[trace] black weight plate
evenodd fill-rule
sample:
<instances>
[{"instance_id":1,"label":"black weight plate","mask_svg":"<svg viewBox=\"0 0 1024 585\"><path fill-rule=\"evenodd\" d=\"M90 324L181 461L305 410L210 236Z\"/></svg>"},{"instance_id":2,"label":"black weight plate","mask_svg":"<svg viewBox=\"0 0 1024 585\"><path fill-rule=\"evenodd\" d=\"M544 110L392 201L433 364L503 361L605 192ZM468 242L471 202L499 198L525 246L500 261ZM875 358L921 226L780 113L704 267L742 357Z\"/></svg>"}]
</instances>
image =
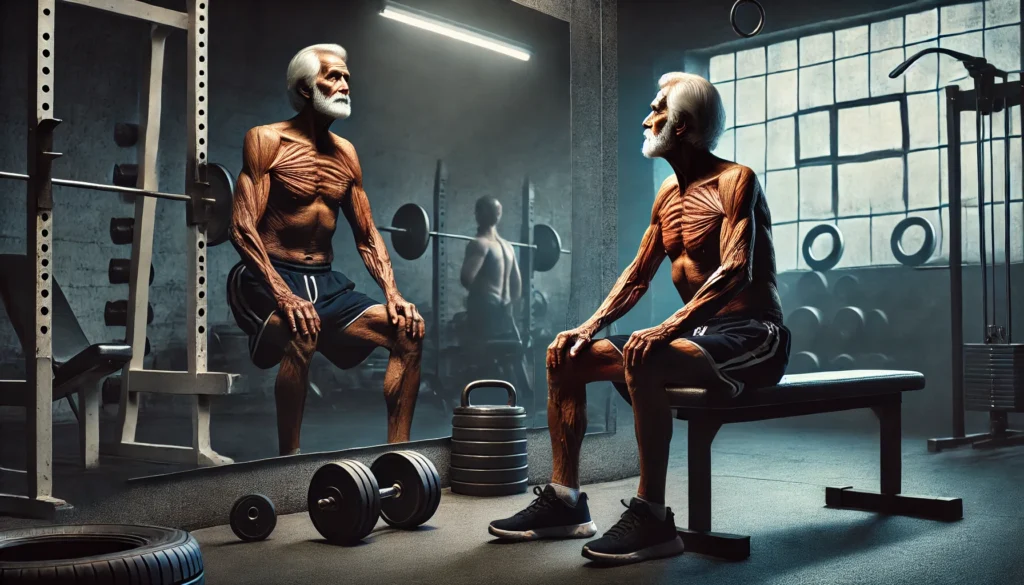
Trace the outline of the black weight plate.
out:
<instances>
[{"instance_id":1,"label":"black weight plate","mask_svg":"<svg viewBox=\"0 0 1024 585\"><path fill-rule=\"evenodd\" d=\"M526 493L528 486L528 480L523 480L518 482L501 484L479 484L455 481L451 481L451 489L453 493L471 496L484 497L491 497L512 495Z\"/></svg>"},{"instance_id":2,"label":"black weight plate","mask_svg":"<svg viewBox=\"0 0 1024 585\"><path fill-rule=\"evenodd\" d=\"M233 206L233 197L235 189L235 179L229 170L222 165L214 163L207 166L207 180L209 184L208 196L216 201L209 210L209 217L207 223L207 245L215 246L227 241L229 237Z\"/></svg>"},{"instance_id":3,"label":"black weight plate","mask_svg":"<svg viewBox=\"0 0 1024 585\"><path fill-rule=\"evenodd\" d=\"M389 525L404 529L414 528L424 522L423 511L429 508L433 490L433 481L422 468L420 462L412 458L406 450L383 454L374 461L370 468L382 490L397 485L401 493L395 497L381 499L381 516Z\"/></svg>"},{"instance_id":4,"label":"black weight plate","mask_svg":"<svg viewBox=\"0 0 1024 585\"><path fill-rule=\"evenodd\" d=\"M812 345L818 339L822 329L823 317L820 310L814 307L805 306L796 308L784 321L790 330L794 341L798 345Z\"/></svg>"},{"instance_id":5,"label":"black weight plate","mask_svg":"<svg viewBox=\"0 0 1024 585\"><path fill-rule=\"evenodd\" d=\"M795 374L812 373L820 371L821 367L820 359L814 352L802 351L794 354L790 359L786 371L787 374Z\"/></svg>"},{"instance_id":6,"label":"black weight plate","mask_svg":"<svg viewBox=\"0 0 1024 585\"><path fill-rule=\"evenodd\" d=\"M934 253L936 246L935 230L928 220L919 216L911 216L903 219L895 226L891 235L890 243L892 254L902 264L908 266L919 266L927 262ZM921 227L925 233L921 247L916 253L908 254L903 250L902 239L905 231L912 226Z\"/></svg>"},{"instance_id":7,"label":"black weight plate","mask_svg":"<svg viewBox=\"0 0 1024 585\"><path fill-rule=\"evenodd\" d=\"M813 271L826 272L838 264L844 252L844 241L842 233L837 226L826 224L819 224L807 232L802 244L803 260ZM828 255L820 259L814 258L811 252L815 240L822 235L828 235L832 240L832 248Z\"/></svg>"},{"instance_id":8,"label":"black weight plate","mask_svg":"<svg viewBox=\"0 0 1024 585\"><path fill-rule=\"evenodd\" d=\"M526 429L490 429L468 428L454 427L452 433L452 439L459 441L503 442L521 440L526 438Z\"/></svg>"},{"instance_id":9,"label":"black weight plate","mask_svg":"<svg viewBox=\"0 0 1024 585\"><path fill-rule=\"evenodd\" d=\"M834 316L832 321L831 330L841 343L848 344L858 344L861 340L865 330L865 325L866 317L864 311L857 307L847 306L839 309Z\"/></svg>"},{"instance_id":10,"label":"black weight plate","mask_svg":"<svg viewBox=\"0 0 1024 585\"><path fill-rule=\"evenodd\" d=\"M380 509L380 503L378 486L369 469L364 465L355 461L341 461L327 464L318 469L311 480L307 496L308 512L313 525L322 536L330 542L340 544L352 544L362 539L371 532L377 521ZM340 499L334 509L323 509L318 505L318 501L332 496Z\"/></svg>"},{"instance_id":11,"label":"black weight plate","mask_svg":"<svg viewBox=\"0 0 1024 585\"><path fill-rule=\"evenodd\" d=\"M492 484L512 483L524 480L528 478L529 471L527 465L508 469L469 469L454 467L450 467L450 477L452 481L458 481L467 483Z\"/></svg>"},{"instance_id":12,"label":"black weight plate","mask_svg":"<svg viewBox=\"0 0 1024 585\"><path fill-rule=\"evenodd\" d=\"M828 284L826 276L819 272L805 272L800 276L795 285L796 299L797 303L814 305L821 304L828 299L829 293Z\"/></svg>"},{"instance_id":13,"label":"black weight plate","mask_svg":"<svg viewBox=\"0 0 1024 585\"><path fill-rule=\"evenodd\" d=\"M420 258L427 250L430 238L429 219L426 211L420 205L409 203L400 207L393 216L392 227L404 230L400 232L391 232L392 242L397 254L406 260L414 260Z\"/></svg>"},{"instance_id":14,"label":"black weight plate","mask_svg":"<svg viewBox=\"0 0 1024 585\"><path fill-rule=\"evenodd\" d=\"M488 405L484 406L456 406L453 410L453 415L482 416L513 416L525 414L525 407L519 406L495 405Z\"/></svg>"},{"instance_id":15,"label":"black weight plate","mask_svg":"<svg viewBox=\"0 0 1024 585\"><path fill-rule=\"evenodd\" d=\"M894 360L888 355L881 353L871 353L857 356L857 364L860 369L877 370L890 368Z\"/></svg>"},{"instance_id":16,"label":"black weight plate","mask_svg":"<svg viewBox=\"0 0 1024 585\"><path fill-rule=\"evenodd\" d=\"M490 456L517 455L527 453L527 440L522 440L499 442L486 442L451 440L451 453L456 454Z\"/></svg>"},{"instance_id":17,"label":"black weight plate","mask_svg":"<svg viewBox=\"0 0 1024 585\"><path fill-rule=\"evenodd\" d=\"M853 305L864 301L862 285L856 275L846 274L841 276L833 283L832 288L833 294L839 303L846 305Z\"/></svg>"},{"instance_id":18,"label":"black weight plate","mask_svg":"<svg viewBox=\"0 0 1024 585\"><path fill-rule=\"evenodd\" d=\"M470 428L503 428L510 429L526 427L526 414L520 415L499 416L493 415L454 415L452 421L453 427Z\"/></svg>"},{"instance_id":19,"label":"black weight plate","mask_svg":"<svg viewBox=\"0 0 1024 585\"><path fill-rule=\"evenodd\" d=\"M857 369L857 361L852 355L846 354L840 354L833 358L830 363L830 367L834 370L850 370Z\"/></svg>"},{"instance_id":20,"label":"black weight plate","mask_svg":"<svg viewBox=\"0 0 1024 585\"><path fill-rule=\"evenodd\" d=\"M527 454L506 455L496 456L472 455L458 454L453 452L450 456L450 463L453 468L476 469L505 469L521 467L527 465Z\"/></svg>"},{"instance_id":21,"label":"black weight plate","mask_svg":"<svg viewBox=\"0 0 1024 585\"><path fill-rule=\"evenodd\" d=\"M275 507L269 498L260 494L251 494L240 497L233 505L230 514L230 526L235 535L240 539L247 542L264 540L271 534L276 526L277 519Z\"/></svg>"},{"instance_id":22,"label":"black weight plate","mask_svg":"<svg viewBox=\"0 0 1024 585\"><path fill-rule=\"evenodd\" d=\"M535 224L533 231L533 244L537 247L533 249L533 270L536 272L545 272L550 270L558 263L561 253L561 242L558 233L552 228L545 224Z\"/></svg>"},{"instance_id":23,"label":"black weight plate","mask_svg":"<svg viewBox=\"0 0 1024 585\"><path fill-rule=\"evenodd\" d=\"M889 320L887 315L882 309L874 309L867 312L865 316L865 327L866 337L868 342L883 342L889 335Z\"/></svg>"},{"instance_id":24,"label":"black weight plate","mask_svg":"<svg viewBox=\"0 0 1024 585\"><path fill-rule=\"evenodd\" d=\"M428 483L431 489L427 497L426 502L427 506L420 511L419 524L427 521L433 516L440 504L441 494L440 478L436 468L431 460L421 454L414 451L408 451L410 458L414 461L418 462L421 468L430 481Z\"/></svg>"}]
</instances>

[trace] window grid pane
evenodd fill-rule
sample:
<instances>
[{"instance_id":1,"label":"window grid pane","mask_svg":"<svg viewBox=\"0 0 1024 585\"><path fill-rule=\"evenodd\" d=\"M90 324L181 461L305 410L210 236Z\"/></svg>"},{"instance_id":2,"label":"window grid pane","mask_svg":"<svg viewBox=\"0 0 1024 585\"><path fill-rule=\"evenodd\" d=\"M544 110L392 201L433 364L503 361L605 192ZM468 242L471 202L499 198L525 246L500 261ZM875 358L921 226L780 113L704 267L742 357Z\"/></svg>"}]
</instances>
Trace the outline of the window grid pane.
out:
<instances>
[{"instance_id":1,"label":"window grid pane","mask_svg":"<svg viewBox=\"0 0 1024 585\"><path fill-rule=\"evenodd\" d=\"M800 252L805 233L822 222L839 226L848 244L838 267L896 264L888 243L894 225L910 214L931 222L941 243L929 263L948 262L948 200L944 86L955 84L966 90L974 87L960 63L931 54L919 60L901 77L891 81L887 74L909 55L937 46L984 57L1003 70L1020 70L1020 0L989 0L930 9L896 18L712 57L709 77L723 95L728 130L715 153L751 167L762 182L772 215L778 270L808 270ZM974 113L965 113L961 129L962 202L964 206L965 262L979 260ZM986 209L996 211L995 226L988 218L986 229L1002 230L1005 197L1002 178L1004 161L1003 114L993 116L993 153L985 151ZM1024 230L1024 164L1021 160L1021 109L1014 107L1011 132L1011 222L1017 234ZM922 234L909 229L902 242L909 251L917 248ZM1024 261L1024 244L1014 239L1013 261ZM988 181L990 160L998 184ZM1002 258L1002 242L997 242L997 254Z\"/></svg>"}]
</instances>

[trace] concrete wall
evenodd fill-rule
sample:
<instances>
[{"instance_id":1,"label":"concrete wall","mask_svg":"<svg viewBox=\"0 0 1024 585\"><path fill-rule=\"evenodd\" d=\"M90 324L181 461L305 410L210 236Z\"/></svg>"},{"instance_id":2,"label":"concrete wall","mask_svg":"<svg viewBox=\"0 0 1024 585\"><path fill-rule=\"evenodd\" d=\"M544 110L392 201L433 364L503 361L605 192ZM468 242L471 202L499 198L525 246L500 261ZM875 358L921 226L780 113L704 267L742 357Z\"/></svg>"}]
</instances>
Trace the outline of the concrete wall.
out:
<instances>
[{"instance_id":1,"label":"concrete wall","mask_svg":"<svg viewBox=\"0 0 1024 585\"><path fill-rule=\"evenodd\" d=\"M411 0L409 4L519 41L532 47L535 58L524 63L379 17L374 1L280 3L267 0L218 0L210 4L210 158L236 172L241 168L241 139L248 128L293 116L284 93L284 70L294 51L314 42L337 42L349 49L354 115L332 128L357 145L376 222L385 225L399 205L411 201L431 210L434 169L438 158L444 158L450 170L447 217L450 231L474 233L472 203L484 193L500 197L506 213L500 229L507 237L519 239L521 181L528 175L536 185L536 221L550 224L571 242L569 64L569 24L505 0ZM65 120L56 133L57 149L66 154L54 167L55 176L109 183L113 164L134 161L135 149L118 149L112 142L113 123L138 120L138 92L143 64L148 60L148 25L77 6L58 5L55 115ZM107 260L128 255L128 248L111 245L106 229L111 216L131 216L132 206L115 196L60 188L56 194L55 274L91 341L121 338L123 330L103 326L104 302L127 297L127 286L107 284ZM156 360L165 352L180 353L185 313L184 206L171 202L159 202L154 264L157 275L150 294L156 317L149 334ZM24 172L26 15L30 2L5 2L0 9L2 56L0 104L0 168ZM168 40L160 163L160 189L180 193L184 185L185 34L177 31ZM21 252L24 248L24 186L13 181L0 183L0 252ZM238 256L229 244L210 251L211 328L222 322L235 329L225 301L224 279ZM430 253L415 262L393 257L397 281L405 296L425 309L431 300ZM343 221L335 237L336 265L371 296L381 296L354 249L350 229ZM535 276L535 286L549 295L551 315L564 315L568 301L569 262L562 262L553 271ZM456 278L464 246L453 240L449 248L449 314L461 309L464 296ZM17 341L4 319L0 332L5 363L17 353ZM181 0L166 0L168 8L183 9Z\"/></svg>"}]
</instances>

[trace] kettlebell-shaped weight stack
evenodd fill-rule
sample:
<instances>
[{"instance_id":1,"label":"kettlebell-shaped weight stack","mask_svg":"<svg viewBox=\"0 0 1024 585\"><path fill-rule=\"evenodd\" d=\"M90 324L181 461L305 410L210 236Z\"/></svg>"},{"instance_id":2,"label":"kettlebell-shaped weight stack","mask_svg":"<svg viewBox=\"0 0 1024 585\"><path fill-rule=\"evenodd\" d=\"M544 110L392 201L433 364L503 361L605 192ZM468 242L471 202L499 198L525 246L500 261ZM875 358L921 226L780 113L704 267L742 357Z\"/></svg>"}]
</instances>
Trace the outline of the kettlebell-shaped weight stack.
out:
<instances>
[{"instance_id":1,"label":"kettlebell-shaped weight stack","mask_svg":"<svg viewBox=\"0 0 1024 585\"><path fill-rule=\"evenodd\" d=\"M477 380L467 385L462 392L461 404L454 409L451 456L451 488L454 493L477 496L497 496L524 493L527 488L528 474L526 428L526 413L524 408L516 404L517 395L514 386L507 381L497 380ZM508 395L507 405L471 405L470 394L474 389L482 387L504 388Z\"/></svg>"}]
</instances>

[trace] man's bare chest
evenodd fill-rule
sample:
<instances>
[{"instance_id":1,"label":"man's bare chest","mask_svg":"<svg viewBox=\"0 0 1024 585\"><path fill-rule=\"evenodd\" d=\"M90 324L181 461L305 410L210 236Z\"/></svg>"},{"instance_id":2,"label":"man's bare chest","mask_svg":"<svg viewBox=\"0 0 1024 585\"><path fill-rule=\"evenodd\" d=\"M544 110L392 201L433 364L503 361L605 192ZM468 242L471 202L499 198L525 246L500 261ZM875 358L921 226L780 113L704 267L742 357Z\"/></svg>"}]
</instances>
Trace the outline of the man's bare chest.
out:
<instances>
[{"instance_id":1,"label":"man's bare chest","mask_svg":"<svg viewBox=\"0 0 1024 585\"><path fill-rule=\"evenodd\" d=\"M309 200L319 198L334 202L338 202L347 195L354 181L354 173L349 163L336 153L321 153L310 146L295 144L285 144L282 148L270 171L271 182L280 188L273 191L280 191L282 187L291 197L302 200Z\"/></svg>"},{"instance_id":2,"label":"man's bare chest","mask_svg":"<svg viewBox=\"0 0 1024 585\"><path fill-rule=\"evenodd\" d=\"M667 201L660 215L660 225L666 252L673 259L685 255L696 261L718 257L721 228L725 213L716 182L689 188L683 195L677 193Z\"/></svg>"}]
</instances>

